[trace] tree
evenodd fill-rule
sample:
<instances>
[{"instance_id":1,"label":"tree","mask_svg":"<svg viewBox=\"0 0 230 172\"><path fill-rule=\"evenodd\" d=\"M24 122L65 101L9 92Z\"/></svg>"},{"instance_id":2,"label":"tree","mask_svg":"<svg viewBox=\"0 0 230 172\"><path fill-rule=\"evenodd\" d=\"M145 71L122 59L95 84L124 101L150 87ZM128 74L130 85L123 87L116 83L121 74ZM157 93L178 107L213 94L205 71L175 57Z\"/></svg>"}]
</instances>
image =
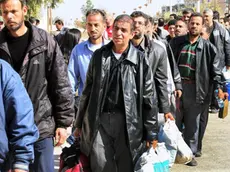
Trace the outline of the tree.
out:
<instances>
[{"instance_id":1,"label":"tree","mask_svg":"<svg viewBox=\"0 0 230 172\"><path fill-rule=\"evenodd\" d=\"M210 9L215 10L219 12L223 11L222 10L220 4L216 1L218 0L203 0L200 4L200 12L202 13L205 9L209 8ZM197 12L197 6L196 6L193 8L195 12L196 10Z\"/></svg>"},{"instance_id":2,"label":"tree","mask_svg":"<svg viewBox=\"0 0 230 172\"><path fill-rule=\"evenodd\" d=\"M86 19L86 17L85 17L88 10L90 10L94 8L94 6L91 0L86 0L86 4L81 7L81 11L83 15L82 20L85 25Z\"/></svg>"},{"instance_id":3,"label":"tree","mask_svg":"<svg viewBox=\"0 0 230 172\"><path fill-rule=\"evenodd\" d=\"M39 15L42 5L48 6L48 4L51 8L55 8L57 5L58 4L64 1L62 0L27 0L27 5L29 9L28 12L28 17L32 16L35 17L39 17Z\"/></svg>"},{"instance_id":4,"label":"tree","mask_svg":"<svg viewBox=\"0 0 230 172\"><path fill-rule=\"evenodd\" d=\"M207 0L203 0L200 7L200 12L203 12L206 8L210 8L210 9L219 11L220 12L221 11L221 7L220 6L217 2L217 0L211 0L213 1Z\"/></svg>"}]
</instances>

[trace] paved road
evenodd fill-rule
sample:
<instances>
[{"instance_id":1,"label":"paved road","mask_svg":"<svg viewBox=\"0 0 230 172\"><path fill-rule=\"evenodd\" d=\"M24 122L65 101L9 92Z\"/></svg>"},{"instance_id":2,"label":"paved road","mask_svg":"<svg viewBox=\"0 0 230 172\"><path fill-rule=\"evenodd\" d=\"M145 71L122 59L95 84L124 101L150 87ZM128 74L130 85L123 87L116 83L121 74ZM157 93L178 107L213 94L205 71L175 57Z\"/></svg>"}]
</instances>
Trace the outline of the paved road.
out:
<instances>
[{"instance_id":1,"label":"paved road","mask_svg":"<svg viewBox=\"0 0 230 172\"><path fill-rule=\"evenodd\" d=\"M210 114L209 117L209 121L203 143L203 153L202 157L195 159L199 162L197 167L191 167L184 165L174 165L171 171L172 172L230 172L230 115L228 116L224 119L219 119L216 114Z\"/></svg>"},{"instance_id":2,"label":"paved road","mask_svg":"<svg viewBox=\"0 0 230 172\"><path fill-rule=\"evenodd\" d=\"M172 167L171 172L230 172L230 115L228 116L224 119L219 119L216 114L210 114L209 122L208 125L204 139L203 144L203 155L201 158L197 158L198 163L198 167L188 167L190 166L176 164ZM59 160L58 159L61 150L60 146L59 148L55 148L54 157L55 155L55 168L57 172Z\"/></svg>"}]
</instances>

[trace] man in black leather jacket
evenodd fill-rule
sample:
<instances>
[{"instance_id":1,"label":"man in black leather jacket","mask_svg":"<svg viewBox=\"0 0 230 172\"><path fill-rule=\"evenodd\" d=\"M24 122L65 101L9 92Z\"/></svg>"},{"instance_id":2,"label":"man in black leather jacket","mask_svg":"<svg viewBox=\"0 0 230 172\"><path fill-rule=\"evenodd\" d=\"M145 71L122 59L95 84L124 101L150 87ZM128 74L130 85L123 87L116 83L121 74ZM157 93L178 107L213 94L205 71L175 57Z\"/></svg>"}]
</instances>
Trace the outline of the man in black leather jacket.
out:
<instances>
[{"instance_id":1,"label":"man in black leather jacket","mask_svg":"<svg viewBox=\"0 0 230 172\"><path fill-rule=\"evenodd\" d=\"M167 73L169 69L168 70L167 62L167 58L168 58L166 50L160 45L148 39L148 37L144 35L147 24L148 24L148 20L147 15L140 11L136 11L131 14L131 16L134 21L134 32L135 34L132 40L131 40L134 46L141 51L144 52L150 63L152 70L155 82L155 86L157 91L159 112L164 113L166 118L171 117L169 118L173 119L170 108L168 94L167 85L168 77ZM180 81L179 80L178 85L177 89L179 87L178 91L180 91Z\"/></svg>"},{"instance_id":2,"label":"man in black leather jacket","mask_svg":"<svg viewBox=\"0 0 230 172\"><path fill-rule=\"evenodd\" d=\"M157 101L152 72L145 55L134 47L129 41L133 36L133 21L131 17L127 15L120 15L115 19L113 27L113 39L110 43L95 51L92 57L89 65L84 89L80 101L77 117L75 123L75 137L81 132L81 151L90 158L92 172L133 172L133 168L136 161L143 152L146 141L151 142L156 147L158 126L157 125L157 110L156 103Z\"/></svg>"},{"instance_id":3,"label":"man in black leather jacket","mask_svg":"<svg viewBox=\"0 0 230 172\"><path fill-rule=\"evenodd\" d=\"M208 39L217 49L218 56L220 60L220 67L222 71L225 66L227 70L230 70L230 36L228 30L222 25L213 19L213 11L210 9L205 9L203 12L204 21L206 29L206 31L208 34ZM201 116L201 129L199 135L199 142L198 147L199 153L201 156L202 145L202 141L205 129L207 125L208 121L208 113L205 113L205 114ZM218 112L218 107L216 107L215 99L214 90L211 90L212 93L210 107L210 112L214 113Z\"/></svg>"},{"instance_id":4,"label":"man in black leather jacket","mask_svg":"<svg viewBox=\"0 0 230 172\"><path fill-rule=\"evenodd\" d=\"M210 86L213 81L214 85L214 88L219 90L219 97L223 99L227 95L222 92L222 84L221 79L222 75L220 65L219 67L220 60L218 56L216 48L209 42L200 37L200 34L202 30L203 20L202 15L198 13L194 13L191 17L188 24L189 31L189 35L180 36L173 39L170 43L173 52L179 67L180 74L182 79L183 93L180 106L180 112L184 119L185 130L184 131L184 137L185 141L191 149L195 157L197 151L200 115L203 113L208 113L207 109L209 105L210 93ZM191 162L187 164L191 166L196 166L197 164L196 160L193 158Z\"/></svg>"}]
</instances>

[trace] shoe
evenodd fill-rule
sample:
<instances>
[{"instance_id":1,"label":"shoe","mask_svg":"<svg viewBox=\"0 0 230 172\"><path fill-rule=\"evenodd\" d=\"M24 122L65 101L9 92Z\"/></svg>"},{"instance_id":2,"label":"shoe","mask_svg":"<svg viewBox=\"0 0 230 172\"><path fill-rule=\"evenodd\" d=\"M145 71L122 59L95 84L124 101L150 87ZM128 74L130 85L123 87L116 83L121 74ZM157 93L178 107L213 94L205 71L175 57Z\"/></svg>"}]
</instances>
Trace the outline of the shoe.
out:
<instances>
[{"instance_id":1,"label":"shoe","mask_svg":"<svg viewBox=\"0 0 230 172\"><path fill-rule=\"evenodd\" d=\"M188 163L185 165L192 166L197 166L199 164L197 162L193 157L192 160Z\"/></svg>"},{"instance_id":2,"label":"shoe","mask_svg":"<svg viewBox=\"0 0 230 172\"><path fill-rule=\"evenodd\" d=\"M219 111L219 109L214 108L210 108L209 111L209 113L218 113Z\"/></svg>"},{"instance_id":3,"label":"shoe","mask_svg":"<svg viewBox=\"0 0 230 172\"><path fill-rule=\"evenodd\" d=\"M195 157L201 157L202 156L202 152L201 151L197 151L197 154L196 152Z\"/></svg>"}]
</instances>

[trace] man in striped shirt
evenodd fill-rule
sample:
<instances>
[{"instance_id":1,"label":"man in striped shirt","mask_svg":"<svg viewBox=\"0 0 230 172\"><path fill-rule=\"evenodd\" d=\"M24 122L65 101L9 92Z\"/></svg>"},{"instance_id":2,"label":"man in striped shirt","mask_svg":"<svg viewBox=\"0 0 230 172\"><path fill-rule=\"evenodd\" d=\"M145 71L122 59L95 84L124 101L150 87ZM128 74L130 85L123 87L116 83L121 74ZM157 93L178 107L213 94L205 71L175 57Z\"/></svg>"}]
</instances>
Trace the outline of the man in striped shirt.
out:
<instances>
[{"instance_id":1,"label":"man in striped shirt","mask_svg":"<svg viewBox=\"0 0 230 172\"><path fill-rule=\"evenodd\" d=\"M195 80L195 76L196 60L196 52L195 54L196 48L197 46L200 38L199 38L193 43L190 42L189 37L187 34L186 39L186 44L182 49L180 53L178 64L179 69L181 76L182 79L186 80L190 80L194 81Z\"/></svg>"},{"instance_id":2,"label":"man in striped shirt","mask_svg":"<svg viewBox=\"0 0 230 172\"><path fill-rule=\"evenodd\" d=\"M222 88L223 86L221 80L222 75L220 65L219 66L220 60L216 48L208 41L200 37L202 31L203 19L202 15L198 13L194 13L189 20L188 25L189 33L186 35L174 38L170 43L175 58L178 64L182 80L182 84L183 92L180 104L179 112L176 116L177 125L183 120L185 128L184 131L184 139L185 141L191 149L195 157L197 153L198 139L199 132L200 128L200 118L201 114L206 113L209 106L211 87L213 83L214 88L218 90L218 94L219 98L223 99L228 95L225 93L223 93ZM191 162L186 165L195 166L197 165L196 160L193 158ZM177 126L180 128L181 124Z\"/></svg>"}]
</instances>

